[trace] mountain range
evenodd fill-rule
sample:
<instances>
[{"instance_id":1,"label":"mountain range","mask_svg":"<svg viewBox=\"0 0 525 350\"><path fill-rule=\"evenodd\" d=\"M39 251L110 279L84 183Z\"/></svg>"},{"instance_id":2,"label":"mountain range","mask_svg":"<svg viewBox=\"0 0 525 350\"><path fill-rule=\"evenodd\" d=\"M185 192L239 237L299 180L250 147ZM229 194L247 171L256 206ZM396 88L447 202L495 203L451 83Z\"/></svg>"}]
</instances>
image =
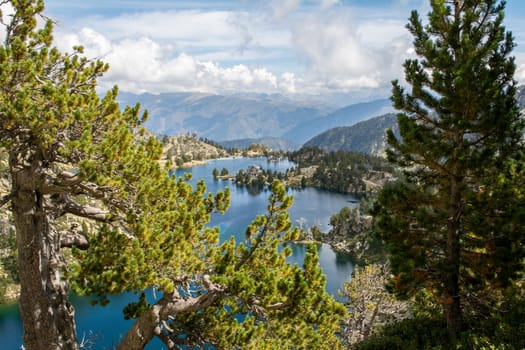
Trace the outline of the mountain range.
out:
<instances>
[{"instance_id":1,"label":"mountain range","mask_svg":"<svg viewBox=\"0 0 525 350\"><path fill-rule=\"evenodd\" d=\"M351 105L343 108L335 108L314 100L306 100L296 101L277 94L223 95L200 93L166 93L155 95L147 93L137 94L122 92L119 96L119 102L124 105L133 105L138 102L149 111L149 117L145 125L151 131L160 135L174 135L192 133L218 142L242 139L283 138L294 144L301 145L312 137L333 127L349 125L387 112L392 110L390 100L384 99Z\"/></svg>"},{"instance_id":2,"label":"mountain range","mask_svg":"<svg viewBox=\"0 0 525 350\"><path fill-rule=\"evenodd\" d=\"M138 102L149 111L149 118L145 126L154 133L160 135L169 135L194 134L217 142L227 148L245 148L254 143L265 145L272 149L293 150L303 146L316 146L329 151L348 150L378 155L384 154L386 143L385 130L391 128L397 133L397 124L391 103L387 98L349 105L342 108L337 108L312 99L294 100L278 94L250 94L220 95L201 93L166 93L155 95L146 93L140 95L124 92L119 95L120 104L133 105ZM525 86L520 86L517 90L517 100L521 109L525 108Z\"/></svg>"}]
</instances>

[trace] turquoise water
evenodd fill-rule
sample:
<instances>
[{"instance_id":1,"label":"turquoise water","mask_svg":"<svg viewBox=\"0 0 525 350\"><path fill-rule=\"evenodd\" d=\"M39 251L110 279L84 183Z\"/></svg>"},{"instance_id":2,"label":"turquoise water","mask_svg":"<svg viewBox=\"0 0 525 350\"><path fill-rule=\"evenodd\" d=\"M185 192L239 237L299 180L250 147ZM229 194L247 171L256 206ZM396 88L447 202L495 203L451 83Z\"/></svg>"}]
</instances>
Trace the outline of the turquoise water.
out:
<instances>
[{"instance_id":1,"label":"turquoise water","mask_svg":"<svg viewBox=\"0 0 525 350\"><path fill-rule=\"evenodd\" d=\"M192 172L193 182L204 178L209 191L214 192L227 186L231 189L231 207L224 215L214 214L210 224L221 227L221 241L234 235L237 241L244 239L245 229L256 215L265 213L269 194L268 190L257 193L236 186L228 181L214 181L212 174L214 167L220 171L224 166L232 174L251 165L259 165L266 169L283 171L295 165L289 161L267 162L265 158L238 158L214 160L207 164L189 169L178 170L174 175L181 176L183 172ZM121 310L133 296L125 294L113 297L107 307L91 306L87 297L73 297L76 313L78 338L95 343L90 349L111 349L130 326L132 322L123 319ZM344 206L352 206L355 199L349 195L339 194L310 188L300 190L288 190L294 197L294 206L289 210L293 224L305 227L316 224L324 231L328 231L330 216L337 212ZM327 276L327 291L335 296L349 278L354 265L348 255L334 252L330 246L323 244L318 247L321 266ZM20 349L22 328L17 305L0 306L0 349L5 350ZM289 258L291 262L301 264L307 248L302 245L292 245L293 256ZM156 342L149 345L146 349L162 349L161 343Z\"/></svg>"}]
</instances>

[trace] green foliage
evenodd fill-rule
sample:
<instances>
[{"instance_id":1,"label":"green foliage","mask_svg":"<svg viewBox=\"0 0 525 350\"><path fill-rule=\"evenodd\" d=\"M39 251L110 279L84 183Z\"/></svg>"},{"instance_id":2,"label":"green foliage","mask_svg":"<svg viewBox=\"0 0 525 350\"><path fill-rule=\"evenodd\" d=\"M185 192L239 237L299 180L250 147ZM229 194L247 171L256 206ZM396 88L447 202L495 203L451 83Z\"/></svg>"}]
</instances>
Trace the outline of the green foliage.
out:
<instances>
[{"instance_id":1,"label":"green foliage","mask_svg":"<svg viewBox=\"0 0 525 350\"><path fill-rule=\"evenodd\" d=\"M468 317L466 321L468 332L462 336L462 341L463 349L477 348L482 349L525 349L525 338L521 335L525 334L525 302L523 284L523 279L506 290L503 294L501 299L496 301L495 307L489 311L487 317L476 317L476 315Z\"/></svg>"},{"instance_id":2,"label":"green foliage","mask_svg":"<svg viewBox=\"0 0 525 350\"><path fill-rule=\"evenodd\" d=\"M145 293L141 293L141 294L138 301L137 302L133 302L129 304L123 309L124 317L126 320L129 319L136 318L143 313L149 308L152 306L147 302Z\"/></svg>"},{"instance_id":3,"label":"green foliage","mask_svg":"<svg viewBox=\"0 0 525 350\"><path fill-rule=\"evenodd\" d=\"M169 323L170 327L178 330L177 335L184 334L185 342L190 346L198 346L204 343L212 344L218 348L234 348L238 347L270 349L284 348L307 349L313 347L321 349L340 348L337 334L340 319L345 315L344 307L325 292L325 277L319 267L319 262L315 246L309 246L303 266L291 265L285 260L291 253L290 249L280 245L298 237L298 229L292 229L287 209L294 203L292 197L287 195L285 187L278 182L273 182L267 214L256 217L246 231L246 241L237 245L232 239L222 244L212 257L214 269L213 281L227 287L228 294L215 305L206 309L202 312L178 316Z\"/></svg>"},{"instance_id":4,"label":"green foliage","mask_svg":"<svg viewBox=\"0 0 525 350\"><path fill-rule=\"evenodd\" d=\"M284 181L287 179L287 175L284 173L269 169L265 170L257 166L251 166L245 170L241 169L236 173L235 178L235 183L239 186L246 186L251 191L255 192L259 192L266 186L270 186L275 180Z\"/></svg>"},{"instance_id":5,"label":"green foliage","mask_svg":"<svg viewBox=\"0 0 525 350\"><path fill-rule=\"evenodd\" d=\"M441 319L424 319L415 318L413 319L408 319L392 324L385 326L381 332L360 343L355 344L354 348L357 350L411 350L436 349L453 349L454 347L448 340L446 322Z\"/></svg>"},{"instance_id":6,"label":"green foliage","mask_svg":"<svg viewBox=\"0 0 525 350\"><path fill-rule=\"evenodd\" d=\"M512 35L505 32L503 25L504 2L472 0L455 2L432 1L427 25L423 24L417 12L413 11L407 27L413 36L415 51L420 58L405 61L405 78L412 89L408 91L394 80L392 101L399 111L398 122L401 139L396 138L392 130L388 134L388 141L392 148L388 152L389 160L406 170L399 182L385 187L379 196L374 212L381 235L389 246L393 275L390 287L401 296L409 296L424 288L442 308L451 337L459 339L463 313L481 313L499 296L497 291L506 288L523 268L524 248L523 215L524 211L522 141L523 122L515 98L514 61L510 54L514 46Z\"/></svg>"},{"instance_id":7,"label":"green foliage","mask_svg":"<svg viewBox=\"0 0 525 350\"><path fill-rule=\"evenodd\" d=\"M325 234L321 231L318 225L315 224L310 227L311 235L312 233L312 238L317 241L321 241L324 237Z\"/></svg>"},{"instance_id":8,"label":"green foliage","mask_svg":"<svg viewBox=\"0 0 525 350\"><path fill-rule=\"evenodd\" d=\"M218 244L218 229L205 227L210 218L210 213L217 209L223 211L228 207L229 192L219 192L214 196L206 195L204 182L198 182L196 189L181 179L160 174L157 178L150 176L143 178L136 189L134 204L150 214L138 216L129 216L129 226L135 234L133 238L123 232L104 226L90 238L90 245L88 250L74 250L77 261L71 268L73 278L72 286L75 291L84 294L104 295L155 287L162 291L171 292L175 287L171 279L183 279L205 271L208 267L208 254L212 246Z\"/></svg>"}]
</instances>

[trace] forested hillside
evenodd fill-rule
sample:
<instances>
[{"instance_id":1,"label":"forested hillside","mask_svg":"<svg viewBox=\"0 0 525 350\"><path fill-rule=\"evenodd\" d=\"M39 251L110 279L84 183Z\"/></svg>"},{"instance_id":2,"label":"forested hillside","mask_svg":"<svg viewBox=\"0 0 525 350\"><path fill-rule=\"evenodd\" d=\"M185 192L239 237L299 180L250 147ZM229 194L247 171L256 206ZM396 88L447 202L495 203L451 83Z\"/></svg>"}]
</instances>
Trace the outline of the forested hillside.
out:
<instances>
[{"instance_id":1,"label":"forested hillside","mask_svg":"<svg viewBox=\"0 0 525 350\"><path fill-rule=\"evenodd\" d=\"M304 147L297 151L289 153L289 158L298 164L297 170L289 174L291 176L298 176L303 177L302 184L313 186L323 189L344 193L350 193L363 194L375 192L381 188L388 181L393 180L394 176L394 167L388 164L384 158L348 151L327 152L321 149L313 147Z\"/></svg>"},{"instance_id":2,"label":"forested hillside","mask_svg":"<svg viewBox=\"0 0 525 350\"><path fill-rule=\"evenodd\" d=\"M317 147L329 152L340 151L347 151L358 152L378 156L385 156L387 147L386 130L391 129L398 134L397 119L396 114L390 113L388 114L372 118L355 124L351 126L343 126L334 128L324 132L312 138L303 145L305 147Z\"/></svg>"}]
</instances>

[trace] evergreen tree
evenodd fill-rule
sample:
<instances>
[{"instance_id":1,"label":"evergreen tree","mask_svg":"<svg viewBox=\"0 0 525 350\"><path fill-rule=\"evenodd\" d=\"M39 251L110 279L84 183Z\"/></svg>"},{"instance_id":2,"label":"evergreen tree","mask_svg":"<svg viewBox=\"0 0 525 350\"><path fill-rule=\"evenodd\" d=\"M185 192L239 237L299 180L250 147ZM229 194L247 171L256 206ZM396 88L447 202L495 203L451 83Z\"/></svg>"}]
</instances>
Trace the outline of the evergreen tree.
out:
<instances>
[{"instance_id":1,"label":"evergreen tree","mask_svg":"<svg viewBox=\"0 0 525 350\"><path fill-rule=\"evenodd\" d=\"M0 11L10 11L4 16L5 40L0 49L0 146L6 150L9 158L10 192L1 199L1 204L10 203L16 228L19 278L21 286L20 307L24 331L23 339L26 349L78 349L73 308L69 300L70 284L74 291L96 296L98 302L108 303L107 295L128 291L138 292L154 287L160 297L150 305L142 294L125 309L125 315L137 320L120 345L121 349L142 349L155 335L172 349L184 348L184 343L192 345L216 344L223 348L248 348L263 345L267 348L306 348L309 343L327 348L339 346L335 331L345 310L326 293L324 277L319 269L316 252L311 247L303 268L290 265L284 260L289 250L278 250L279 244L293 236L286 210L293 202L279 183L274 184L268 215L259 217L249 229L251 241L245 246L229 241L220 246L218 229L206 226L213 211L225 211L229 203L229 192L208 194L203 181L193 187L183 178L170 177L168 171L159 166L163 145L153 137L147 136L141 125L147 115L139 116L139 106L120 108L116 101L118 92L116 87L100 98L96 92L97 80L109 67L103 63L82 58L82 47L73 48L73 54L65 54L52 47L52 21L42 16L43 0L13 0L0 2ZM72 248L73 264L67 264L64 254L66 248ZM40 29L36 27L40 18L45 19Z\"/></svg>"},{"instance_id":2,"label":"evergreen tree","mask_svg":"<svg viewBox=\"0 0 525 350\"><path fill-rule=\"evenodd\" d=\"M412 89L408 92L397 81L393 82L393 103L400 112L398 119L401 140L396 139L392 131L388 132L389 160L405 169L405 178L396 184L384 188L374 209L381 236L389 244L393 275L391 287L402 295L410 295L422 288L429 290L442 307L451 338L456 340L462 328L463 311L469 306L473 308L485 307L498 288L504 288L522 267L523 255L523 174L517 157L522 148L521 139L523 124L515 98L514 59L509 56L514 46L512 35L503 28L504 2L495 0L458 0L454 1L432 0L427 25L423 24L417 12L413 10L407 27L414 38L415 51L419 58L405 61L405 79Z\"/></svg>"}]
</instances>

